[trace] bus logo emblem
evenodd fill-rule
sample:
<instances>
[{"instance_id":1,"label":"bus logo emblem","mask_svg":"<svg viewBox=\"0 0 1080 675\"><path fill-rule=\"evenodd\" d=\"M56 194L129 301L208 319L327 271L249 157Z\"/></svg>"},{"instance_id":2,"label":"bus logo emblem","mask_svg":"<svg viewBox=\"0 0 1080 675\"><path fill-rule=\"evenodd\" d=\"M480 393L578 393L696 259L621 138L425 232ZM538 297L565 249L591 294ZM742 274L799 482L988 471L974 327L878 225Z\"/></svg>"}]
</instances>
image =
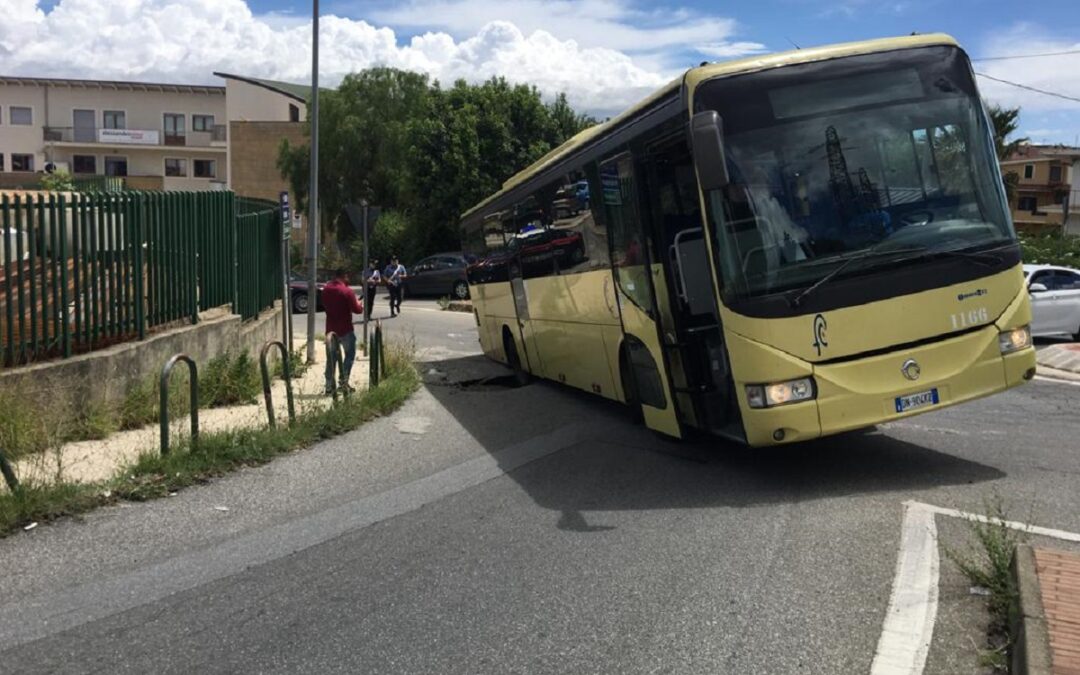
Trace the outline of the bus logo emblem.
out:
<instances>
[{"instance_id":1,"label":"bus logo emblem","mask_svg":"<svg viewBox=\"0 0 1080 675\"><path fill-rule=\"evenodd\" d=\"M908 359L903 364L901 368L901 372L905 378L913 381L918 379L921 374L921 369L918 363L913 359Z\"/></svg>"},{"instance_id":2,"label":"bus logo emblem","mask_svg":"<svg viewBox=\"0 0 1080 675\"><path fill-rule=\"evenodd\" d=\"M816 349L818 357L822 355L822 348L828 346L826 335L827 324L823 314L819 314L814 317L813 328L814 341L813 345Z\"/></svg>"}]
</instances>

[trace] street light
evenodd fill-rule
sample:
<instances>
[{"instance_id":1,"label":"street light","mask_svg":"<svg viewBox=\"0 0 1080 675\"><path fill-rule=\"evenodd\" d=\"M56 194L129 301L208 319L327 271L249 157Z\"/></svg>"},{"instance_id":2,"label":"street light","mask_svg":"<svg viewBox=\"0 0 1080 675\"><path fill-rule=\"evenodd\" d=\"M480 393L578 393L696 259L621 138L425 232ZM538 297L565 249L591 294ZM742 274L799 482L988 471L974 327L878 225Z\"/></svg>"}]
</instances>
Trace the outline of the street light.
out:
<instances>
[{"instance_id":1,"label":"street light","mask_svg":"<svg viewBox=\"0 0 1080 675\"><path fill-rule=\"evenodd\" d=\"M309 224L307 240L308 284L307 349L306 357L309 364L315 362L315 315L318 304L317 275L318 253L318 125L319 121L318 56L319 30L319 0L313 0L312 45L312 69L311 102L309 120L311 132L310 160L309 211Z\"/></svg>"}]
</instances>

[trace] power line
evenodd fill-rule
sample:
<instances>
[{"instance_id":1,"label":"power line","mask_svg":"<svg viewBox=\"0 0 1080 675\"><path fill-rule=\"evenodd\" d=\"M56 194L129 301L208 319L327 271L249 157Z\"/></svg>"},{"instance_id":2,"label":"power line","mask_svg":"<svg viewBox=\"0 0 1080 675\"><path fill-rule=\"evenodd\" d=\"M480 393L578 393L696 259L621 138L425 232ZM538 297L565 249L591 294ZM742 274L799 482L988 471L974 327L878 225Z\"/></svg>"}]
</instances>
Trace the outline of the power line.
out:
<instances>
[{"instance_id":1,"label":"power line","mask_svg":"<svg viewBox=\"0 0 1080 675\"><path fill-rule=\"evenodd\" d=\"M970 61L992 61L1018 59L1033 58L1067 55L1080 54L1080 49L1075 50L1070 50L1055 52L1033 54L1029 54L1002 56L996 56L976 58L971 58Z\"/></svg>"},{"instance_id":2,"label":"power line","mask_svg":"<svg viewBox=\"0 0 1080 675\"><path fill-rule=\"evenodd\" d=\"M987 75L976 71L975 75L982 77L998 82L1038 93L1075 102L1080 103L1080 98L1052 92L1022 84L1017 83Z\"/></svg>"}]
</instances>

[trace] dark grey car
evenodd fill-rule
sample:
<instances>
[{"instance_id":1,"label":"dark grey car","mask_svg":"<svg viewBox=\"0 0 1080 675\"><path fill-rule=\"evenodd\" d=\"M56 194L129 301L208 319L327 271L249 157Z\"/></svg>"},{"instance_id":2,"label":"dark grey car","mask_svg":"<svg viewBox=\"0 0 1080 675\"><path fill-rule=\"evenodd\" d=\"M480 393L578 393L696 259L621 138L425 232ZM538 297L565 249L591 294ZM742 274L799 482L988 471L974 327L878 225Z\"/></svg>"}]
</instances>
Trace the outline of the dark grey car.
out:
<instances>
[{"instance_id":1,"label":"dark grey car","mask_svg":"<svg viewBox=\"0 0 1080 675\"><path fill-rule=\"evenodd\" d=\"M451 252L432 255L419 261L407 270L407 276L403 284L405 296L416 295L450 296L455 299L467 299L469 295L466 268L472 261L472 256L458 252Z\"/></svg>"}]
</instances>

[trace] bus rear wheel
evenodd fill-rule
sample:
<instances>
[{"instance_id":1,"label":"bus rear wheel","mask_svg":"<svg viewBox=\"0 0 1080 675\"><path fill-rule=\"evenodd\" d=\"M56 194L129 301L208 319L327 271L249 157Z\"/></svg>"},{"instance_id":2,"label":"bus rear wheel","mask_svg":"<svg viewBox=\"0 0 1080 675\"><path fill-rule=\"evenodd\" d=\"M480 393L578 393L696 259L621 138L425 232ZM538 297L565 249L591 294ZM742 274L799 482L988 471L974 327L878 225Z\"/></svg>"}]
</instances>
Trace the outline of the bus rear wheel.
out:
<instances>
[{"instance_id":1,"label":"bus rear wheel","mask_svg":"<svg viewBox=\"0 0 1080 675\"><path fill-rule=\"evenodd\" d=\"M513 372L514 378L518 386L528 385L531 379L531 374L522 367L520 357L516 346L516 342L507 329L504 333L504 348L507 359L507 363Z\"/></svg>"}]
</instances>

